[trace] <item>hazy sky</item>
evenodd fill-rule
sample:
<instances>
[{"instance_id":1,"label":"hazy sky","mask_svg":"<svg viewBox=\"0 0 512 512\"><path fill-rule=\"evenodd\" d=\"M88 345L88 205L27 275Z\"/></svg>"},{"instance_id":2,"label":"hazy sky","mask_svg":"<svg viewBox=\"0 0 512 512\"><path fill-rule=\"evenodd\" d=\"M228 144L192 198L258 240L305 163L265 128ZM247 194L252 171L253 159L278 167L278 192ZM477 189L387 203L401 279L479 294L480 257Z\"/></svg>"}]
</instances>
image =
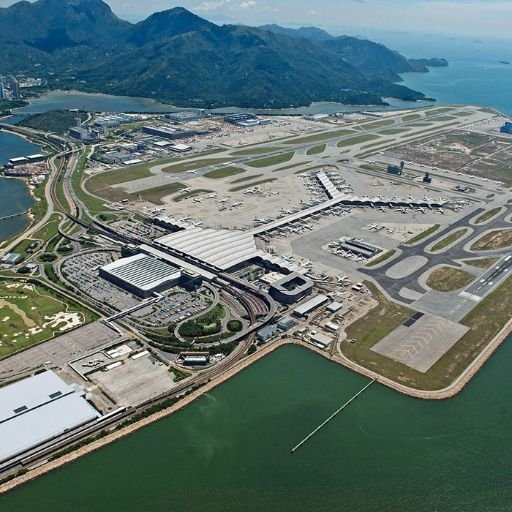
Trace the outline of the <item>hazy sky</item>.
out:
<instances>
[{"instance_id":1,"label":"hazy sky","mask_svg":"<svg viewBox=\"0 0 512 512\"><path fill-rule=\"evenodd\" d=\"M213 21L220 22L239 22L252 25L267 23L277 23L291 25L314 25L326 27L340 27L371 28L428 33L461 34L480 37L487 36L501 37L512 39L512 0L313 0L182 0L177 2L168 0L107 0L116 14L125 19L136 21L155 11L167 9L176 6L183 6ZM11 0L0 0L0 6L7 6L15 2Z\"/></svg>"}]
</instances>

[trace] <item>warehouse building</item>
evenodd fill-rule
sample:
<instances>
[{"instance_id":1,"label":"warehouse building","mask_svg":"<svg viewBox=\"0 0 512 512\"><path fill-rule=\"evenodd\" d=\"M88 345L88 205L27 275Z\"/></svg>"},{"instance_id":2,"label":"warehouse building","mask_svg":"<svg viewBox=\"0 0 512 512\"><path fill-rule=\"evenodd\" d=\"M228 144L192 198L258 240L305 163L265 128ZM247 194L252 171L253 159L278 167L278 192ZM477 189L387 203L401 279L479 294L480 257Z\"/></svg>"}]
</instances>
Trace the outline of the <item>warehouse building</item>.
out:
<instances>
[{"instance_id":1,"label":"warehouse building","mask_svg":"<svg viewBox=\"0 0 512 512\"><path fill-rule=\"evenodd\" d=\"M278 328L277 324L272 324L264 327L257 332L256 336L258 340L258 341L265 342L269 341L272 338L277 334L278 330Z\"/></svg>"},{"instance_id":2,"label":"warehouse building","mask_svg":"<svg viewBox=\"0 0 512 512\"><path fill-rule=\"evenodd\" d=\"M50 370L38 375L17 382L0 389L0 461L2 463L27 452L62 435L98 419L101 415L85 400L83 391L77 387L68 385Z\"/></svg>"},{"instance_id":3,"label":"warehouse building","mask_svg":"<svg viewBox=\"0 0 512 512\"><path fill-rule=\"evenodd\" d=\"M183 111L166 114L165 117L170 120L174 122L179 122L184 123L204 119L207 115L206 110L202 109L191 111Z\"/></svg>"},{"instance_id":4,"label":"warehouse building","mask_svg":"<svg viewBox=\"0 0 512 512\"><path fill-rule=\"evenodd\" d=\"M332 338L321 333L312 333L310 336L310 342L314 345L320 348L324 349L328 347L333 341L333 338Z\"/></svg>"},{"instance_id":5,"label":"warehouse building","mask_svg":"<svg viewBox=\"0 0 512 512\"><path fill-rule=\"evenodd\" d=\"M184 130L179 128L175 128L160 126L143 126L143 132L151 135L172 140L183 138L187 138L192 137L198 135L199 132L195 130Z\"/></svg>"},{"instance_id":6,"label":"warehouse building","mask_svg":"<svg viewBox=\"0 0 512 512\"><path fill-rule=\"evenodd\" d=\"M120 259L112 263L100 268L100 276L118 286L137 296L145 298L150 297L153 293L163 291L175 286L180 282L181 276L181 270L163 261L145 254L136 254L138 255Z\"/></svg>"},{"instance_id":7,"label":"warehouse building","mask_svg":"<svg viewBox=\"0 0 512 512\"><path fill-rule=\"evenodd\" d=\"M310 313L311 313L320 307L326 304L329 300L327 296L323 295L318 295L313 298L297 307L293 312L293 316L300 318L307 318Z\"/></svg>"}]
</instances>

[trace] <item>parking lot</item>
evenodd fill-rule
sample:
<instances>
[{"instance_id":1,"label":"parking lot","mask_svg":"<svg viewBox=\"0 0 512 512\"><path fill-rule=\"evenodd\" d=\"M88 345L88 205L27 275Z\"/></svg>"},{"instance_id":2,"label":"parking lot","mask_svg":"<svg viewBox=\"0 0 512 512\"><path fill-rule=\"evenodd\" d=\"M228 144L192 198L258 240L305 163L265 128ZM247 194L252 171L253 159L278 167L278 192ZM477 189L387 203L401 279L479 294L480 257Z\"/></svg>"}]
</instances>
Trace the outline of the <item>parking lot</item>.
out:
<instances>
[{"instance_id":1,"label":"parking lot","mask_svg":"<svg viewBox=\"0 0 512 512\"><path fill-rule=\"evenodd\" d=\"M132 318L136 318L139 323L148 327L165 327L169 325L178 323L197 314L208 307L208 303L203 292L190 293L180 288L175 288L169 292L158 302L148 307L135 312L129 316Z\"/></svg>"},{"instance_id":2,"label":"parking lot","mask_svg":"<svg viewBox=\"0 0 512 512\"><path fill-rule=\"evenodd\" d=\"M62 271L67 280L87 295L99 302L107 304L118 311L123 311L140 303L140 300L122 289L99 277L99 268L114 261L114 253L104 251L79 255L66 260L62 267Z\"/></svg>"}]
</instances>

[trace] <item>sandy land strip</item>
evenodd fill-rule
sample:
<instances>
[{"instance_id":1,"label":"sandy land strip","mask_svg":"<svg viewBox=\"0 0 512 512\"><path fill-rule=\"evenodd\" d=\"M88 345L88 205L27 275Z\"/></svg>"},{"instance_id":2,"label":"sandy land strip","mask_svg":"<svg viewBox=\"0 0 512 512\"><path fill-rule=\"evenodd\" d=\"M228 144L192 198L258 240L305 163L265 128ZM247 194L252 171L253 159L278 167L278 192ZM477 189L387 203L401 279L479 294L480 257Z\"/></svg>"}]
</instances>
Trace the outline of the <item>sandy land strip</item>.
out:
<instances>
[{"instance_id":1,"label":"sandy land strip","mask_svg":"<svg viewBox=\"0 0 512 512\"><path fill-rule=\"evenodd\" d=\"M378 382L402 394L419 399L438 400L450 398L461 392L468 382L472 379L511 332L512 324L512 319L484 349L468 368L449 386L441 390L431 391L416 390L402 385L381 376L347 359L341 355L330 355L324 351L304 342L290 338L277 341L266 346L250 356L246 357L225 373L209 382L170 407L154 414L122 429L114 432L75 451L43 465L9 481L0 486L0 495L76 460L114 442L118 441L138 430L156 422L183 409L205 394L233 377L246 368L285 345L292 344L302 346L329 360L341 365Z\"/></svg>"}]
</instances>

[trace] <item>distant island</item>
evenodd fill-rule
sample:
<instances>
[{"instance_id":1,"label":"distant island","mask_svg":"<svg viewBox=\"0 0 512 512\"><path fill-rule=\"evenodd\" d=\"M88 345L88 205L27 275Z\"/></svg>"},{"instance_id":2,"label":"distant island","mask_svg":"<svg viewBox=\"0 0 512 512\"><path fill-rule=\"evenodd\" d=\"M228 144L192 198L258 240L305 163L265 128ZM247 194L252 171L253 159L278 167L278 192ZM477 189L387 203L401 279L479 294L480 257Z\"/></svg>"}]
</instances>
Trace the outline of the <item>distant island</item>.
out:
<instances>
[{"instance_id":1,"label":"distant island","mask_svg":"<svg viewBox=\"0 0 512 512\"><path fill-rule=\"evenodd\" d=\"M384 98L390 97L408 101L426 100L425 95L399 84L403 72L427 72L429 66L448 66L446 59L408 59L399 53L372 41L345 36L336 37L318 28L308 27L295 30L272 25L257 28L235 25L218 26L180 7L156 13L136 25L119 19L103 0L39 0L33 3L21 2L0 10L0 48L3 58L0 63L0 73L42 78L50 89L72 90L151 98L181 106L205 108L227 107L278 108L298 107L321 101L358 105L386 105Z\"/></svg>"}]
</instances>

